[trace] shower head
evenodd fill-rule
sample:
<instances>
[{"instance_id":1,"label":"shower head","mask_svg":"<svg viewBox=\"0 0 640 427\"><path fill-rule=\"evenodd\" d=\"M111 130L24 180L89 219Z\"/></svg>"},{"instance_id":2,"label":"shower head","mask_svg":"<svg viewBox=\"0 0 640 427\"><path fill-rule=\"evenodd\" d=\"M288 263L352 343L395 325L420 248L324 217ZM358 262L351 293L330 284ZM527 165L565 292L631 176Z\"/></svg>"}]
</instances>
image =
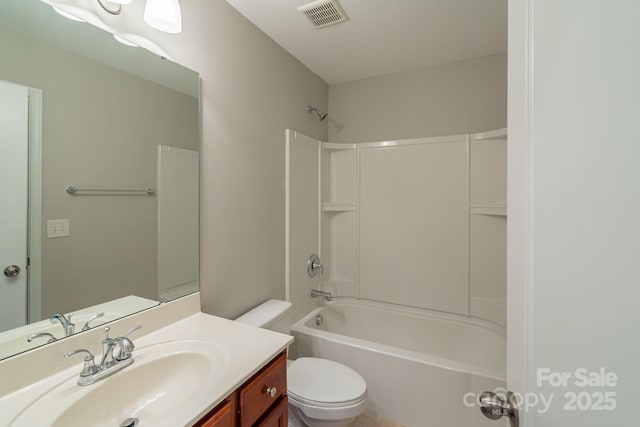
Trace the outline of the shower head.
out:
<instances>
[{"instance_id":1,"label":"shower head","mask_svg":"<svg viewBox=\"0 0 640 427\"><path fill-rule=\"evenodd\" d=\"M307 110L310 115L313 111L314 112L318 115L320 121L322 121L327 117L328 113L326 112L321 112L316 108L309 105L307 109Z\"/></svg>"}]
</instances>

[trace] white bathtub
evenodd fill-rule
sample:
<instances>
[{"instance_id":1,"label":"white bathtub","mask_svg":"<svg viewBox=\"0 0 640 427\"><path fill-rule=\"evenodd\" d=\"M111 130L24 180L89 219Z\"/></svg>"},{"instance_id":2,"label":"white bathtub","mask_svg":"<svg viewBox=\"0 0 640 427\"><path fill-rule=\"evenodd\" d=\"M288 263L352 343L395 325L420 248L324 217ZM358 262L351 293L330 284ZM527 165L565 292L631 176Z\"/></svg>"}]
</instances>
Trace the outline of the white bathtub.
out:
<instances>
[{"instance_id":1,"label":"white bathtub","mask_svg":"<svg viewBox=\"0 0 640 427\"><path fill-rule=\"evenodd\" d=\"M487 322L461 316L363 300L339 298L313 311L292 326L291 332L295 339L295 350L297 357L310 356L326 358L340 362L353 368L365 378L371 403L367 412L376 417L389 420L408 427L503 427L507 423L491 421L483 416L477 407L467 407L463 400L468 393L477 393L505 386L506 352L504 329ZM322 324L316 327L316 318L320 314L323 318ZM467 401L473 403L473 396L467 395Z\"/></svg>"}]
</instances>

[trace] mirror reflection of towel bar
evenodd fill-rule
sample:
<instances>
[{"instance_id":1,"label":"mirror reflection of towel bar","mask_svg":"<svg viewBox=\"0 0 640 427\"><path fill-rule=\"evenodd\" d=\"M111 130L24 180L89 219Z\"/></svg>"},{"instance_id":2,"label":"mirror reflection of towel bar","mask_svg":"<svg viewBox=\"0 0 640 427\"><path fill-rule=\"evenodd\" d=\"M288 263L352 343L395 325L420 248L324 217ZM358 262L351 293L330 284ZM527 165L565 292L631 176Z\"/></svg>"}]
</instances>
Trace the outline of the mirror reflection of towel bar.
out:
<instances>
[{"instance_id":1,"label":"mirror reflection of towel bar","mask_svg":"<svg viewBox=\"0 0 640 427\"><path fill-rule=\"evenodd\" d=\"M80 188L73 186L67 186L65 189L66 192L70 194L75 195L82 192L97 193L112 193L114 194L121 193L125 195L135 195L139 194L144 195L155 195L156 191L154 188L136 189L110 189L104 188L98 189L84 188Z\"/></svg>"}]
</instances>

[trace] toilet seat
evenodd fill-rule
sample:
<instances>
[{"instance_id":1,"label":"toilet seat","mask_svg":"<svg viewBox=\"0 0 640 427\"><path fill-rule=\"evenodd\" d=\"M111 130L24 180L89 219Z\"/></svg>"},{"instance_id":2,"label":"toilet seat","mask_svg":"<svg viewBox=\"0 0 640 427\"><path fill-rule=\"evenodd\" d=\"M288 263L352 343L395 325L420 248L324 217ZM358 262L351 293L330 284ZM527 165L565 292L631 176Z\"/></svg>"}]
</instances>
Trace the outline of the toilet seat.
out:
<instances>
[{"instance_id":1,"label":"toilet seat","mask_svg":"<svg viewBox=\"0 0 640 427\"><path fill-rule=\"evenodd\" d=\"M288 393L289 397L299 403L317 408L339 408L357 405L366 399L366 382L358 373L346 366L326 359L316 358L299 358L289 365L287 372L288 382Z\"/></svg>"},{"instance_id":2,"label":"toilet seat","mask_svg":"<svg viewBox=\"0 0 640 427\"><path fill-rule=\"evenodd\" d=\"M288 393L289 400L293 400L302 405L312 406L316 408L338 409L357 405L361 402L366 399L366 395L359 398L346 403L320 402L315 401L307 399L291 393Z\"/></svg>"}]
</instances>

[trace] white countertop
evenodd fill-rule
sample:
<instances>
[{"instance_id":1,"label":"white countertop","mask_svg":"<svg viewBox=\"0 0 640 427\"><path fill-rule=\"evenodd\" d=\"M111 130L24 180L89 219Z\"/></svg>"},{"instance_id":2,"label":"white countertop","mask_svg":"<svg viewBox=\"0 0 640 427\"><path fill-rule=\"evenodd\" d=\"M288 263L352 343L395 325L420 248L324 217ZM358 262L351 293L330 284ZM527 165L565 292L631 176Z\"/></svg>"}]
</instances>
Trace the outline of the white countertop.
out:
<instances>
[{"instance_id":1,"label":"white countertop","mask_svg":"<svg viewBox=\"0 0 640 427\"><path fill-rule=\"evenodd\" d=\"M213 386L209 388L208 397L210 403L206 406L196 408L189 404L181 405L177 411L163 419L161 424L154 423L154 427L176 427L180 425L190 425L201 418L277 355L289 346L293 340L291 336L249 326L221 318L197 312L138 338L132 337L138 351L143 351L147 347L157 343L180 340L203 340L215 344L224 366L220 371ZM0 396L0 426L20 426L11 422L29 405L49 390L70 379L77 377L83 361L79 357L71 367L67 367L39 380ZM6 375L20 375L19 372L9 372L6 366L0 365L0 377L4 381ZM44 412L41 427L48 425L52 422ZM64 352L76 349L77 343L70 343L64 348ZM127 375L127 367L110 378ZM135 316L130 316L129 324L136 321Z\"/></svg>"}]
</instances>

